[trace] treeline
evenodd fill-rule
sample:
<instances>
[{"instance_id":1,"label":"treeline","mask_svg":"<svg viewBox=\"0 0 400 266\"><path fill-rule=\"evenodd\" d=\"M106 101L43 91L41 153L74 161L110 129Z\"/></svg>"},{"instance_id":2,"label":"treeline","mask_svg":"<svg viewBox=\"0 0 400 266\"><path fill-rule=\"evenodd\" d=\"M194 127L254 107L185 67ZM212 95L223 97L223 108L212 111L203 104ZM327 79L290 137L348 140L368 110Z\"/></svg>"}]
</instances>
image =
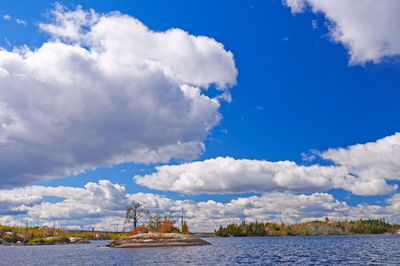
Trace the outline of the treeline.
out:
<instances>
[{"instance_id":1,"label":"treeline","mask_svg":"<svg viewBox=\"0 0 400 266\"><path fill-rule=\"evenodd\" d=\"M353 234L369 234L396 233L400 228L399 224L390 224L383 219L360 219L356 221L330 221L327 219L324 221L314 221L289 225L266 222L255 222L247 223L244 221L240 224L231 223L224 227L220 226L220 228L214 232L216 236L226 237L231 236L235 237L246 236L297 236L320 235L330 235Z\"/></svg>"},{"instance_id":2,"label":"treeline","mask_svg":"<svg viewBox=\"0 0 400 266\"><path fill-rule=\"evenodd\" d=\"M0 225L0 244L19 244L24 245L47 244L66 244L80 239L89 240L108 240L119 237L119 233L91 232L82 232L72 231L54 228L35 226L37 227L17 227L5 226Z\"/></svg>"}]
</instances>

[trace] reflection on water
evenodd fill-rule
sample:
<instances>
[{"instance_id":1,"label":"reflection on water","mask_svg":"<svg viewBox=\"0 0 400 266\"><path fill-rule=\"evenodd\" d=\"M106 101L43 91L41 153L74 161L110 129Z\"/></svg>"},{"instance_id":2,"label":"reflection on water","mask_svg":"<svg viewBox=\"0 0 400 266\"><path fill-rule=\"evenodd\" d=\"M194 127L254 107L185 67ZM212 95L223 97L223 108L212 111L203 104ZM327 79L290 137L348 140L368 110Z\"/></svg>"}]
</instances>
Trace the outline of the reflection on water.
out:
<instances>
[{"instance_id":1,"label":"reflection on water","mask_svg":"<svg viewBox=\"0 0 400 266\"><path fill-rule=\"evenodd\" d=\"M240 238L206 238L213 244L207 246L146 248L134 249L113 249L102 246L108 241L94 241L90 244L74 245L42 246L26 246L22 247L6 246L0 246L0 264L9 265L137 265L159 264L164 265L211 265L256 264L260 265L271 264L371 264L400 264L400 235L361 235L357 236L326 236L304 237L262 237Z\"/></svg>"}]
</instances>

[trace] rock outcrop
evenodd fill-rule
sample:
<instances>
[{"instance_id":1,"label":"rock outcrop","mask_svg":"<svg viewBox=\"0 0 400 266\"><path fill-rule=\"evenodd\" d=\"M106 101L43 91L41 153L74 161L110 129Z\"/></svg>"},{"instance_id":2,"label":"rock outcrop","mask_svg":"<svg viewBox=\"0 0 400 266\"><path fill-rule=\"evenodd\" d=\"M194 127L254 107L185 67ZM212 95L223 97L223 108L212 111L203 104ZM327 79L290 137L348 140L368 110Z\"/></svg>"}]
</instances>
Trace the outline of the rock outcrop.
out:
<instances>
[{"instance_id":1,"label":"rock outcrop","mask_svg":"<svg viewBox=\"0 0 400 266\"><path fill-rule=\"evenodd\" d=\"M83 238L77 237L71 237L69 238L70 244L81 244L90 243L89 241Z\"/></svg>"},{"instance_id":2,"label":"rock outcrop","mask_svg":"<svg viewBox=\"0 0 400 266\"><path fill-rule=\"evenodd\" d=\"M152 247L180 246L210 245L210 243L200 238L194 236L175 233L141 233L132 236L111 241L106 246L110 247L119 248L129 248Z\"/></svg>"}]
</instances>

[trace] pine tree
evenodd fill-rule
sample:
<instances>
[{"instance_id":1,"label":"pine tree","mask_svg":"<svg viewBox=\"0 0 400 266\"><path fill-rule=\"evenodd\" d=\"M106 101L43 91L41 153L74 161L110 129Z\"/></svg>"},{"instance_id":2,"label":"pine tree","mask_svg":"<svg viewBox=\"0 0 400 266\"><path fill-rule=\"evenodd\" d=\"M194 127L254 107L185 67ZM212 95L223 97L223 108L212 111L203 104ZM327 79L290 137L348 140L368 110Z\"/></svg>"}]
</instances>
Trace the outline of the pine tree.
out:
<instances>
[{"instance_id":1,"label":"pine tree","mask_svg":"<svg viewBox=\"0 0 400 266\"><path fill-rule=\"evenodd\" d=\"M189 234L189 228L185 220L182 227L182 233L185 234Z\"/></svg>"}]
</instances>

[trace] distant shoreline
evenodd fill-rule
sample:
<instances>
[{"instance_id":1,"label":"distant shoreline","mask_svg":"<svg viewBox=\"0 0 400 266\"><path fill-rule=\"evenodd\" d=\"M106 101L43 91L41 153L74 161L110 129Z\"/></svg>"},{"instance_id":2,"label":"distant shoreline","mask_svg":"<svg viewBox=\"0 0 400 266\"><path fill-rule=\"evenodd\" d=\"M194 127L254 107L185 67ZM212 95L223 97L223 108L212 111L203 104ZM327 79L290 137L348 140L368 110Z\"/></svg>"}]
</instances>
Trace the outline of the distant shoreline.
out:
<instances>
[{"instance_id":1,"label":"distant shoreline","mask_svg":"<svg viewBox=\"0 0 400 266\"><path fill-rule=\"evenodd\" d=\"M369 219L365 220L361 219L354 221L330 221L327 217L325 221L314 221L288 225L282 223L280 224L268 222L258 222L235 224L233 223L229 224L225 227L221 227L215 232L215 236L220 237L239 237L262 236L314 236L319 235L323 236L328 235L356 235L379 234L400 234L400 225L396 224L390 224L383 219Z\"/></svg>"},{"instance_id":2,"label":"distant shoreline","mask_svg":"<svg viewBox=\"0 0 400 266\"><path fill-rule=\"evenodd\" d=\"M373 235L399 235L400 237L400 233L364 233L350 233L346 234L325 234L305 235L274 235L254 236L210 236L200 237L203 238L237 238L241 237L246 238L253 238L251 237L258 238L265 238L274 237L272 238L279 237L312 237L331 236L361 236L366 235L364 236Z\"/></svg>"}]
</instances>

